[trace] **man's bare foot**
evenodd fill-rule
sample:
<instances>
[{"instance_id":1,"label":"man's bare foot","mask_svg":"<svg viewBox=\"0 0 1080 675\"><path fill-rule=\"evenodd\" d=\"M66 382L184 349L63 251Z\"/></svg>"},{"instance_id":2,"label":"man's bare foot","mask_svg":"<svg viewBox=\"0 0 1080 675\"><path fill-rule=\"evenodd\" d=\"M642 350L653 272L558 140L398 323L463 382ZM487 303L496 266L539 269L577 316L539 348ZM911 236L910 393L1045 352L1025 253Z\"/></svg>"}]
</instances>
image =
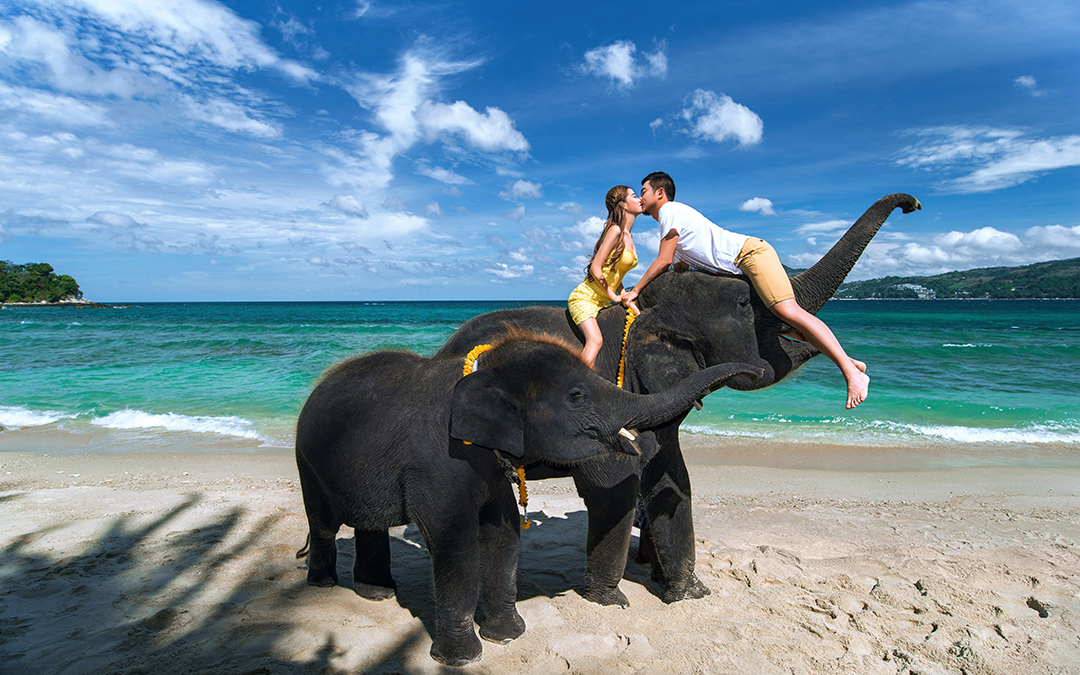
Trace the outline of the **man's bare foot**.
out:
<instances>
[{"instance_id":1,"label":"man's bare foot","mask_svg":"<svg viewBox=\"0 0 1080 675\"><path fill-rule=\"evenodd\" d=\"M866 399L868 392L870 377L861 372L856 372L847 379L848 390L847 409L853 409Z\"/></svg>"},{"instance_id":2,"label":"man's bare foot","mask_svg":"<svg viewBox=\"0 0 1080 675\"><path fill-rule=\"evenodd\" d=\"M856 367L860 372L865 373L867 368L866 363L851 357L851 361Z\"/></svg>"}]
</instances>

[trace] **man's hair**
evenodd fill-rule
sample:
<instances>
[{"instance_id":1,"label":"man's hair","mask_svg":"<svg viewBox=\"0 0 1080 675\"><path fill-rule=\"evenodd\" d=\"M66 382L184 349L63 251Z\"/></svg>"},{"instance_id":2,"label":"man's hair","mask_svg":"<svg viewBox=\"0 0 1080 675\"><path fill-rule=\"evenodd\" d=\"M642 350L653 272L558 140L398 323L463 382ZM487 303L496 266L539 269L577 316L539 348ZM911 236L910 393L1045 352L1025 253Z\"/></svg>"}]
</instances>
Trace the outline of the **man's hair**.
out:
<instances>
[{"instance_id":1,"label":"man's hair","mask_svg":"<svg viewBox=\"0 0 1080 675\"><path fill-rule=\"evenodd\" d=\"M654 191L663 189L667 198L672 201L675 199L675 185L672 178L666 172L653 172L642 179L641 184L643 185L647 182L650 184Z\"/></svg>"}]
</instances>

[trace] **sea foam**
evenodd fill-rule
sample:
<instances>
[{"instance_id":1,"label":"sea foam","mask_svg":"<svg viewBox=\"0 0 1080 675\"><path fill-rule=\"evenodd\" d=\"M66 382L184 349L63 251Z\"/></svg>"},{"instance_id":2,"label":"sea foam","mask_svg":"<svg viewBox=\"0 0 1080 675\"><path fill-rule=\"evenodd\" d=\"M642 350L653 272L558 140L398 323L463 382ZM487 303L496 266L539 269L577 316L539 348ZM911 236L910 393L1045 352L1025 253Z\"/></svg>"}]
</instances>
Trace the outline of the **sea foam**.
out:
<instances>
[{"instance_id":1,"label":"sea foam","mask_svg":"<svg viewBox=\"0 0 1080 675\"><path fill-rule=\"evenodd\" d=\"M160 428L169 431L183 431L215 434L258 440L264 442L269 440L255 431L252 422L235 416L190 416L172 413L162 414L155 414L133 409L125 409L91 420L91 424L112 429L127 430Z\"/></svg>"},{"instance_id":2,"label":"sea foam","mask_svg":"<svg viewBox=\"0 0 1080 675\"><path fill-rule=\"evenodd\" d=\"M63 419L71 419L76 415L57 411L35 411L20 407L0 406L0 427L11 429L48 425Z\"/></svg>"}]
</instances>

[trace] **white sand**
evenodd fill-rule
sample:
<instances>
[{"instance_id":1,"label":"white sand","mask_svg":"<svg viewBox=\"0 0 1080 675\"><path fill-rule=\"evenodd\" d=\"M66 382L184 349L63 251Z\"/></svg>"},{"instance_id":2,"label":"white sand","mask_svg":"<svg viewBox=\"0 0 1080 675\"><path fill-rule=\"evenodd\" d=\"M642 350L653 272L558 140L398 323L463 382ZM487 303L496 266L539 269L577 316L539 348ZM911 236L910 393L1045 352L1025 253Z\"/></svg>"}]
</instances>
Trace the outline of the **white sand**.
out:
<instances>
[{"instance_id":1,"label":"white sand","mask_svg":"<svg viewBox=\"0 0 1080 675\"><path fill-rule=\"evenodd\" d=\"M569 480L530 482L535 523L523 536L518 608L527 621L527 633L507 646L485 643L482 661L460 670L469 673L944 673L989 674L1080 673L1080 470L988 468L909 473L730 466L718 463L707 438L686 440L695 491L698 574L713 592L705 599L665 605L656 597L647 568L631 563L621 586L632 603L629 609L599 607L582 599L586 518ZM429 561L416 528L398 528L392 545L399 597L378 604L351 592L352 533L343 529L339 540L342 587L307 588L304 564L293 556L307 535L295 466L290 455L150 454L58 458L0 452L0 673L433 673L447 671L428 657L433 609Z\"/></svg>"}]
</instances>

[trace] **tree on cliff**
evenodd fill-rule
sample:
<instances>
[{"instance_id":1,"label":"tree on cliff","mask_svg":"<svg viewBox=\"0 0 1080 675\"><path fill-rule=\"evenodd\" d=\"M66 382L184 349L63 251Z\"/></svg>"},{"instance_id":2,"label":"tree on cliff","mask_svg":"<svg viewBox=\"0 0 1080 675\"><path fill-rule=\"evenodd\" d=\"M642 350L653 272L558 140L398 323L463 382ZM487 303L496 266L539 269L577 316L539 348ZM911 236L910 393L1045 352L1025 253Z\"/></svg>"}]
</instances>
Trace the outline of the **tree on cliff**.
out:
<instances>
[{"instance_id":1,"label":"tree on cliff","mask_svg":"<svg viewBox=\"0 0 1080 675\"><path fill-rule=\"evenodd\" d=\"M75 279L68 275L56 275L53 267L47 263L37 263L15 264L8 261L0 261L0 302L57 302L67 299L82 299L82 293Z\"/></svg>"}]
</instances>

